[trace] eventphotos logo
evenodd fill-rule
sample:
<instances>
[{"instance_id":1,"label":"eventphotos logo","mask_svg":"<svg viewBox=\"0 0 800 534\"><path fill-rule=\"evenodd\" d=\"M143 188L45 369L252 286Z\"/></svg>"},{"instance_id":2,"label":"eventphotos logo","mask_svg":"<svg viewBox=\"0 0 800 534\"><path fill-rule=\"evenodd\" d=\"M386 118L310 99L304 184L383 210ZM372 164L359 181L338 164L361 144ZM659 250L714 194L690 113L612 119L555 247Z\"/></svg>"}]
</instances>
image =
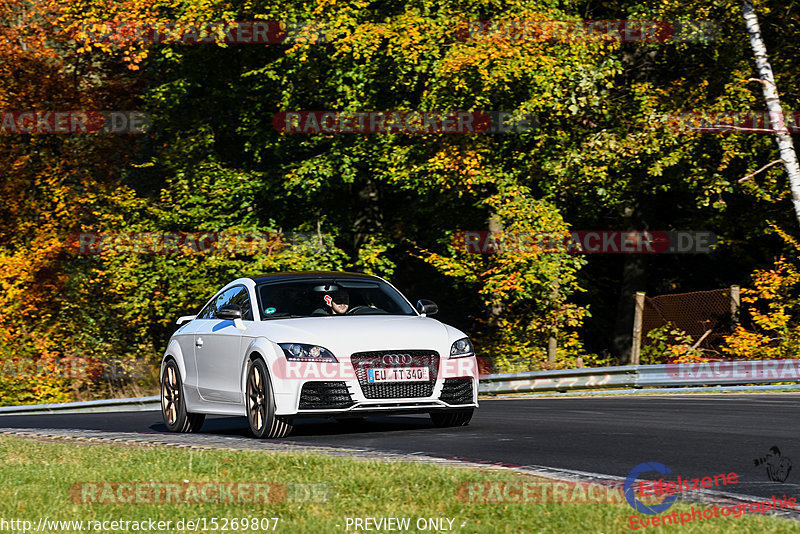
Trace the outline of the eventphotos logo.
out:
<instances>
[{"instance_id":1,"label":"eventphotos logo","mask_svg":"<svg viewBox=\"0 0 800 534\"><path fill-rule=\"evenodd\" d=\"M654 515L661 513L667 510L674 504L677 499L677 495L673 495L667 496L661 504L646 504L636 497L635 489L640 475L653 472L663 475L673 473L670 469L662 463L656 462L646 462L638 465L631 470L626 478L624 485L624 494L628 502L637 512Z\"/></svg>"},{"instance_id":2,"label":"eventphotos logo","mask_svg":"<svg viewBox=\"0 0 800 534\"><path fill-rule=\"evenodd\" d=\"M738 484L738 474L733 472L695 478L685 478L678 476L673 480L663 477L672 473L671 469L659 462L646 462L638 465L629 472L624 485L624 492L627 502L638 512L653 515L661 513L669 509L676 501L679 493ZM660 504L647 504L637 498L637 493L639 497L666 496ZM662 476L655 480L638 480L643 475L654 472Z\"/></svg>"}]
</instances>

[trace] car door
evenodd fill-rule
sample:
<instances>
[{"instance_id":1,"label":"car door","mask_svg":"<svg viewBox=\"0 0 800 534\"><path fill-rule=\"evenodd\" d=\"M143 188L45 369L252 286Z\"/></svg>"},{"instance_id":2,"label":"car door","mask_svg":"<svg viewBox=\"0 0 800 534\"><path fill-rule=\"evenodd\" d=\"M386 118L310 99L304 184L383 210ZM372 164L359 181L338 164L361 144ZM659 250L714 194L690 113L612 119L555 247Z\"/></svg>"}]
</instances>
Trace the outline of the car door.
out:
<instances>
[{"instance_id":1,"label":"car door","mask_svg":"<svg viewBox=\"0 0 800 534\"><path fill-rule=\"evenodd\" d=\"M239 403L243 402L241 383L242 358L241 354L242 336L243 331L237 328L233 320L224 320L216 317L216 311L224 305L236 304L243 308L243 321L252 321L252 308L249 304L249 296L247 288L243 286L235 286L224 291L211 301L198 317L198 326L194 334L194 351L197 374L197 387L199 395L205 400L212 402Z\"/></svg>"},{"instance_id":2,"label":"car door","mask_svg":"<svg viewBox=\"0 0 800 534\"><path fill-rule=\"evenodd\" d=\"M197 384L197 375L194 351L195 332L200 323L196 318L188 323L183 324L172 337L178 342L186 367L186 375L183 379L185 388L196 388Z\"/></svg>"}]
</instances>

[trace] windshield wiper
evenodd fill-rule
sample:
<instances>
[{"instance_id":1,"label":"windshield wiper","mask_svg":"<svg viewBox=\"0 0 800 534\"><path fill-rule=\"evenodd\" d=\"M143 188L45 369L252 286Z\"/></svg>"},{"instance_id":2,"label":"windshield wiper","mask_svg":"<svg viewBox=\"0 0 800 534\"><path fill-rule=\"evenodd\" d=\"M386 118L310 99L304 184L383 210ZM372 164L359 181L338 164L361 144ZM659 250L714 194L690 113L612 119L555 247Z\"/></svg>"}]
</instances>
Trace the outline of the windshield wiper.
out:
<instances>
[{"instance_id":1,"label":"windshield wiper","mask_svg":"<svg viewBox=\"0 0 800 534\"><path fill-rule=\"evenodd\" d=\"M310 317L306 315L297 315L285 313L281 314L275 314L265 315L264 320L280 319L291 318L297 318Z\"/></svg>"}]
</instances>

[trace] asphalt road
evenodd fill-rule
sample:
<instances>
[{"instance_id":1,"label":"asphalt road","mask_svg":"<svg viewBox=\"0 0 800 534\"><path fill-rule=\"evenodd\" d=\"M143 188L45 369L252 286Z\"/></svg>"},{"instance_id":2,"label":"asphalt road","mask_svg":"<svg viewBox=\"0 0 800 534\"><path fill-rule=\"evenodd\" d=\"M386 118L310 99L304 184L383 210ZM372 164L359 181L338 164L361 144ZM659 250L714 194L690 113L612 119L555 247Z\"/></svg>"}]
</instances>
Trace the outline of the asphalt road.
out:
<instances>
[{"instance_id":1,"label":"asphalt road","mask_svg":"<svg viewBox=\"0 0 800 534\"><path fill-rule=\"evenodd\" d=\"M785 495L800 498L800 426L798 422L799 394L648 396L574 398L547 398L482 401L469 427L434 429L427 416L374 417L362 422L344 424L322 419L299 421L294 434L285 441L314 445L358 447L516 465L531 465L574 470L625 477L636 464L652 461L663 463L683 478L695 478L733 472L738 474L738 484L726 487L726 491L764 497ZM17 416L0 416L0 427L33 428L71 428L106 431L151 433L166 431L159 412L131 412L129 413ZM756 467L753 460L766 456L773 445L795 465L784 483L770 482L764 465ZM247 435L247 419L230 417L208 417L200 434Z\"/></svg>"}]
</instances>

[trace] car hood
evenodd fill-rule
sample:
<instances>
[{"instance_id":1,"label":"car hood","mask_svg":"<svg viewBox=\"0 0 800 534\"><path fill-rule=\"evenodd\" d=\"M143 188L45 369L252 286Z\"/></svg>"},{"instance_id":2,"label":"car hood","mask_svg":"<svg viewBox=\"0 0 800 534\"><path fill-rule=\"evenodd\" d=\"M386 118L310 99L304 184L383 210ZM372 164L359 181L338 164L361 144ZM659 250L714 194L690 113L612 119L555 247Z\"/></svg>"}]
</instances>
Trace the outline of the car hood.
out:
<instances>
[{"instance_id":1,"label":"car hood","mask_svg":"<svg viewBox=\"0 0 800 534\"><path fill-rule=\"evenodd\" d=\"M450 344L459 337L465 337L459 331L434 319L420 316L333 316L267 320L251 326L253 333L276 343L305 343L319 345L332 351L337 357L350 355L355 352L396 349L449 351Z\"/></svg>"}]
</instances>

